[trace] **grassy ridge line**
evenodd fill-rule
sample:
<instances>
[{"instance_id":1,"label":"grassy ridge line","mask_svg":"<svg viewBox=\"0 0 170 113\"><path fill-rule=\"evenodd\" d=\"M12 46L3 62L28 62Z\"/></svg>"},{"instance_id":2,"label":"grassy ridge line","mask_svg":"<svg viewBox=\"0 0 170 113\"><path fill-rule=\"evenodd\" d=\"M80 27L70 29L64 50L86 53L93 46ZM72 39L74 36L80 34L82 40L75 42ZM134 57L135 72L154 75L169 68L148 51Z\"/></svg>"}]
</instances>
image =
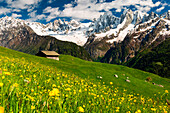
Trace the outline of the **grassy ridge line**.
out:
<instances>
[{"instance_id":1,"label":"grassy ridge line","mask_svg":"<svg viewBox=\"0 0 170 113\"><path fill-rule=\"evenodd\" d=\"M52 68L56 68L61 70L65 72L74 73L74 74L83 78L89 78L94 81L94 82L99 81L96 77L97 76L101 76L103 77L102 82L105 82L107 86L111 82L113 82L114 86L119 88L123 90L124 88L128 90L129 93L133 91L133 92L141 94L145 96L152 97L154 93L155 94L159 92L162 93L166 90L170 90L169 79L159 77L159 76L149 73L119 65L108 64L93 62L86 61L66 55L62 55L60 56L60 60L59 62L57 61L39 57L26 54L11 50L3 48L1 48L1 54L4 54L9 56L18 58L19 57L23 57L27 60L33 62L38 62L41 64L49 66ZM152 85L151 83L146 83L145 80L147 77L151 77L155 83L160 84L164 86L164 88ZM127 76L129 78L131 82L129 83L125 82ZM116 78L112 76L116 73L119 77L120 78ZM125 76L121 75L123 74L127 75Z\"/></svg>"}]
</instances>

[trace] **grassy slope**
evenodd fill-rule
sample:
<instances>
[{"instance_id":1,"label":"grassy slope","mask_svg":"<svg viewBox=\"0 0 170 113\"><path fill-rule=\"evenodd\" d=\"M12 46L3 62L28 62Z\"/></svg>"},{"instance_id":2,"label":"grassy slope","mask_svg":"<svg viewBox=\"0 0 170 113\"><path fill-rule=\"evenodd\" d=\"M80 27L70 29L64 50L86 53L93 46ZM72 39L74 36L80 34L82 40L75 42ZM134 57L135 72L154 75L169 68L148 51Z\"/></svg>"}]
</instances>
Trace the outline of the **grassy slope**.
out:
<instances>
[{"instance_id":1,"label":"grassy slope","mask_svg":"<svg viewBox=\"0 0 170 113\"><path fill-rule=\"evenodd\" d=\"M101 81L96 78L97 76L101 76L103 77L102 82L106 82L106 85L110 85L108 84L112 81L115 87L119 87L121 89L127 89L128 92L132 92L138 93L142 95L152 97L153 95L154 94L159 92L163 93L166 89L170 91L170 80L165 78L162 78L157 75L152 74L147 72L145 72L135 69L130 68L123 66L118 65L108 64L93 62L85 61L71 56L65 55L61 55L60 57L60 61L57 61L49 59L39 57L30 55L15 51L0 47L0 53L9 57L17 57L15 58L23 57L27 60L33 62L38 62L41 64L47 65L52 67L56 67L56 68L69 73L73 73L83 78L88 78L93 81ZM155 86L150 83L145 82L146 77L150 77L153 79L152 81L158 84L160 84L164 86L164 88L159 87ZM129 83L125 82L127 76L129 78L131 82ZM117 74L120 78L115 78L113 74ZM123 74L127 75L125 76L121 75Z\"/></svg>"}]
</instances>

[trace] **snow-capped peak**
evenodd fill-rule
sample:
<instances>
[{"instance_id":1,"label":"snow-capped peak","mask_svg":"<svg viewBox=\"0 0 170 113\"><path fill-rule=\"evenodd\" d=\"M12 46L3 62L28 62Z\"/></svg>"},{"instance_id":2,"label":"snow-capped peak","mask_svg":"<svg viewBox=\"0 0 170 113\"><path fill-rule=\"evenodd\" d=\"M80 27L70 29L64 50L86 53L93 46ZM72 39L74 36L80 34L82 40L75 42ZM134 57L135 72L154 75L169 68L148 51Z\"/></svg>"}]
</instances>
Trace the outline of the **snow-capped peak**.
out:
<instances>
[{"instance_id":1,"label":"snow-capped peak","mask_svg":"<svg viewBox=\"0 0 170 113\"><path fill-rule=\"evenodd\" d=\"M97 20L95 18L94 21L90 24L89 29L87 32L88 36L89 35L96 33L99 33L109 31L111 29L116 28L119 23L120 25L120 19L114 16L110 13L105 13L105 14L100 16Z\"/></svg>"},{"instance_id":2,"label":"snow-capped peak","mask_svg":"<svg viewBox=\"0 0 170 113\"><path fill-rule=\"evenodd\" d=\"M0 30L2 30L15 27L22 26L24 25L24 21L19 19L14 19L13 17L9 17L7 16L0 19Z\"/></svg>"}]
</instances>

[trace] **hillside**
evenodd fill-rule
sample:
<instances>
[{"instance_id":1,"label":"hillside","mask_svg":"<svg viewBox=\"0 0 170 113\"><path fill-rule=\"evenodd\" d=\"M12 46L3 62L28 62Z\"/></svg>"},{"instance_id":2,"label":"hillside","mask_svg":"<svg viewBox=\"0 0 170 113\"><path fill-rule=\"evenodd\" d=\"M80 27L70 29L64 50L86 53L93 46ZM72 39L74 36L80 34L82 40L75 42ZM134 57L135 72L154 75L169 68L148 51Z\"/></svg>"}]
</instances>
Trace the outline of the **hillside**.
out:
<instances>
[{"instance_id":1,"label":"hillside","mask_svg":"<svg viewBox=\"0 0 170 113\"><path fill-rule=\"evenodd\" d=\"M19 52L14 51L2 48L1 49L1 54L8 54L8 56L12 56L18 58L18 57L22 58L23 57L30 62L37 62L44 65L51 66L53 69L54 67L63 71L66 72L77 75L83 78L85 78L89 77L94 80L97 81L99 80L95 78L98 76L102 76L103 77L103 81L106 82L107 86L109 84L110 80L117 86L123 89L123 88L127 88L136 92L143 93L147 96L147 95L152 94L157 92L157 90L163 91L164 88L156 87L158 88L154 89L155 85L154 87L152 84L145 83L145 81L147 77L151 77L155 83L161 84L167 88L169 89L170 87L168 84L169 79L162 78L156 75L138 70L119 65L109 64L100 63L94 62L85 61L71 56L63 55L60 56L60 61L58 62L54 61L56 60L51 60L39 57L21 53ZM125 82L125 78L128 77L135 80L130 83ZM120 75L120 80L116 79L114 78L114 74ZM149 89L146 87L153 87L153 89ZM142 83L137 85L138 81L140 83L140 82ZM121 74L125 74L126 75L125 77ZM8 52L6 53L5 50L10 52ZM141 85L143 83L142 88L141 87ZM139 90L143 89L143 91ZM134 88L135 85L135 90Z\"/></svg>"},{"instance_id":2,"label":"hillside","mask_svg":"<svg viewBox=\"0 0 170 113\"><path fill-rule=\"evenodd\" d=\"M153 112L156 111L160 112L163 111L168 111L168 108L165 103L165 99L170 99L167 95L170 88L169 83L169 79L162 78L156 75L122 66L107 64L98 63L86 61L66 55L60 55L60 61L53 60L35 56L15 51L0 47L0 77L3 79L0 79L0 88L1 96L0 100L1 104L1 111L3 108L7 112L29 112L27 111L36 112L55 112L98 112L102 111L109 112L125 112L132 111L130 112L139 111ZM144 81L148 77L152 78L152 82L163 85L163 87L160 87L151 83ZM131 82L125 81L128 76ZM114 77L114 73L119 76L118 78ZM102 79L97 78L97 76L102 76ZM100 109L97 108L100 106ZM145 106L145 109L142 108ZM164 107L160 108L159 106Z\"/></svg>"},{"instance_id":3,"label":"hillside","mask_svg":"<svg viewBox=\"0 0 170 113\"><path fill-rule=\"evenodd\" d=\"M170 59L169 61L170 55L170 39L168 39L166 40L157 46L153 48L154 47L148 47L150 48L142 52L135 57L131 59L131 60L124 64L130 67L136 68L139 69L150 72L160 75L160 76L170 78ZM154 45L155 44L151 45L154 46Z\"/></svg>"}]
</instances>

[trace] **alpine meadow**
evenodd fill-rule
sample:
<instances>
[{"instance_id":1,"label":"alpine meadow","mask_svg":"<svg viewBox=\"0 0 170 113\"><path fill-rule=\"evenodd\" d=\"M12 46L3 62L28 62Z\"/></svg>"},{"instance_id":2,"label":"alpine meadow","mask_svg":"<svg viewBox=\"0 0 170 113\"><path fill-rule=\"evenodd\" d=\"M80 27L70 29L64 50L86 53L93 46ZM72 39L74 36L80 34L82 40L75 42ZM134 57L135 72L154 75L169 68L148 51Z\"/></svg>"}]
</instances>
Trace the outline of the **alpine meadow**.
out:
<instances>
[{"instance_id":1,"label":"alpine meadow","mask_svg":"<svg viewBox=\"0 0 170 113\"><path fill-rule=\"evenodd\" d=\"M82 112L124 112L134 112L138 113L142 112L146 113L151 112L161 112L168 113L169 108L168 105L167 100L169 100L169 91L170 87L169 85L170 79L162 78L157 75L126 67L117 65L105 64L87 61L82 60L71 56L65 55L60 55L60 61L53 60L39 57L0 47L0 66L1 64L0 73L0 90L1 94L0 103L0 111L19 113L32 112L38 112L36 113L48 112L52 113L55 112L59 113ZM163 86L163 87L158 86L151 83L154 82ZM151 77L153 81L144 81ZM132 82L126 82L127 77ZM118 78L114 77L115 74L117 74Z\"/></svg>"},{"instance_id":2,"label":"alpine meadow","mask_svg":"<svg viewBox=\"0 0 170 113\"><path fill-rule=\"evenodd\" d=\"M0 0L0 113L170 113L170 0Z\"/></svg>"}]
</instances>

